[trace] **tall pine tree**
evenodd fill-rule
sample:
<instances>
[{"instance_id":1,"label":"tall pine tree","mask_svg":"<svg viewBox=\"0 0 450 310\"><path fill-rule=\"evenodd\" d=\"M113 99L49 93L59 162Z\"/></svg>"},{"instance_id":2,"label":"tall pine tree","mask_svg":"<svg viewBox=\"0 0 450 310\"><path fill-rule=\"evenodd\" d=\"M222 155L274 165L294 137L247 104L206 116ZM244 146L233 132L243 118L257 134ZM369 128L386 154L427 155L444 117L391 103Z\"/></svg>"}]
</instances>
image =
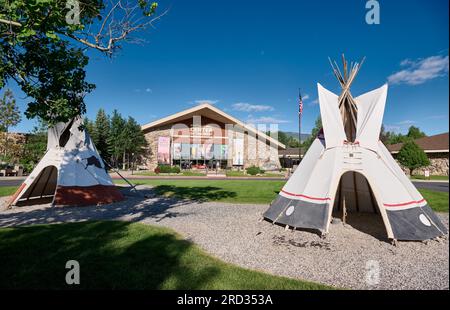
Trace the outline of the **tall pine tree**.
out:
<instances>
[{"instance_id":1,"label":"tall pine tree","mask_svg":"<svg viewBox=\"0 0 450 310\"><path fill-rule=\"evenodd\" d=\"M95 122L93 126L93 131L91 134L96 147L100 155L103 159L108 160L109 158L109 152L108 139L110 132L110 121L108 116L103 109L99 109L97 113Z\"/></svg>"},{"instance_id":2,"label":"tall pine tree","mask_svg":"<svg viewBox=\"0 0 450 310\"><path fill-rule=\"evenodd\" d=\"M125 147L128 138L125 129L126 122L117 110L114 110L111 117L110 126L110 133L107 139L108 147L108 151L111 156L111 164L117 168L118 168L120 163L123 162L123 158L125 153Z\"/></svg>"}]
</instances>

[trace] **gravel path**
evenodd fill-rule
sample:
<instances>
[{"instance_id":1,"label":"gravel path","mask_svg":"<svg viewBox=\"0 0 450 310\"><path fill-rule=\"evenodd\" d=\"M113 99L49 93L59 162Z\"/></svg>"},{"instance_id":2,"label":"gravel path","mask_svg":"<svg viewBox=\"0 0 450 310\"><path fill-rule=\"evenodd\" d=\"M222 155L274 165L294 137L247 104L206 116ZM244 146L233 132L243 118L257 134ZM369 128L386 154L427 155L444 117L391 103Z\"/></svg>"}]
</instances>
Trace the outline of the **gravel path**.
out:
<instances>
[{"instance_id":1,"label":"gravel path","mask_svg":"<svg viewBox=\"0 0 450 310\"><path fill-rule=\"evenodd\" d=\"M179 201L162 197L153 197L150 189L140 189L141 197L128 197L127 201L107 206L52 208L47 205L17 208L0 212L0 226L12 226L42 223L53 223L103 219L115 219L140 222L164 226L172 228L197 244L204 250L225 261L245 267L284 276L318 282L339 287L358 289L449 289L449 248L448 235L444 240L423 242L400 242L397 247L391 245L385 238L385 231L381 220L372 214L349 214L349 224L344 225L339 221L331 225L330 232L326 239L322 239L316 234L303 231L285 231L283 227L258 220L268 205L239 205L215 202L202 203L186 201ZM449 220L448 214L439 214L447 228Z\"/></svg>"}]
</instances>

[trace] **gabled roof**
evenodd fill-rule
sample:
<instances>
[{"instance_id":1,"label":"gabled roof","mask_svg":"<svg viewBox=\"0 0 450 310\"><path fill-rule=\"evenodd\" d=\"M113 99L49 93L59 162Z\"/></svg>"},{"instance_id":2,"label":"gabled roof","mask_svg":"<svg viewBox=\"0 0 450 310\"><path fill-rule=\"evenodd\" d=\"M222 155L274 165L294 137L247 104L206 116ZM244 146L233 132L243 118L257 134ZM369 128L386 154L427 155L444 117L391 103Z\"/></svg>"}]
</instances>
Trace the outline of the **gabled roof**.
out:
<instances>
[{"instance_id":1,"label":"gabled roof","mask_svg":"<svg viewBox=\"0 0 450 310\"><path fill-rule=\"evenodd\" d=\"M196 106L179 112L141 126L141 128L144 132L150 129L173 123L191 118L195 115L199 115L225 123L235 124L240 126L246 130L265 138L268 141L277 145L281 149L285 149L286 146L275 139L274 139L262 132L246 124L230 115L215 107L209 104L205 103Z\"/></svg>"},{"instance_id":2,"label":"gabled roof","mask_svg":"<svg viewBox=\"0 0 450 310\"><path fill-rule=\"evenodd\" d=\"M442 153L449 152L449 132L421 138L414 140L417 145L421 148L427 153ZM398 143L391 145L387 145L388 150L392 153L398 153L404 143Z\"/></svg>"}]
</instances>

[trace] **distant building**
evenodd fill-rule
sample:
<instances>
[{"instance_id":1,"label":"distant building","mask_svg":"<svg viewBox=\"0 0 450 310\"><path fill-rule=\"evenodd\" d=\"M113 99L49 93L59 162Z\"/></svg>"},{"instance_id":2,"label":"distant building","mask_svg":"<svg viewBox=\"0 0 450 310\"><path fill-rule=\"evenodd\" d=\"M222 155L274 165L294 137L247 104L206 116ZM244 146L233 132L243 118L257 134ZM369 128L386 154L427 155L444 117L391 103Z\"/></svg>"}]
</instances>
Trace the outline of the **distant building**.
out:
<instances>
[{"instance_id":1,"label":"distant building","mask_svg":"<svg viewBox=\"0 0 450 310\"><path fill-rule=\"evenodd\" d=\"M263 129L259 130L227 114L216 107L209 104L202 104L192 108L182 111L147 124L141 127L149 144L149 151L145 158L148 169L152 170L159 164L187 167L198 167L245 168L254 165L266 170L275 170L281 167L278 155L278 151L285 149L285 145L265 134Z\"/></svg>"},{"instance_id":2,"label":"distant building","mask_svg":"<svg viewBox=\"0 0 450 310\"><path fill-rule=\"evenodd\" d=\"M416 170L416 173L419 174L424 175L424 171L427 170L430 172L430 175L449 175L449 133L444 133L436 135L420 138L415 140L415 143L421 148L422 148L427 155L431 163L429 166L421 168ZM387 147L391 154L396 158L396 155L400 150L404 143L397 143L399 144L387 145ZM407 172L407 169L404 170Z\"/></svg>"}]
</instances>

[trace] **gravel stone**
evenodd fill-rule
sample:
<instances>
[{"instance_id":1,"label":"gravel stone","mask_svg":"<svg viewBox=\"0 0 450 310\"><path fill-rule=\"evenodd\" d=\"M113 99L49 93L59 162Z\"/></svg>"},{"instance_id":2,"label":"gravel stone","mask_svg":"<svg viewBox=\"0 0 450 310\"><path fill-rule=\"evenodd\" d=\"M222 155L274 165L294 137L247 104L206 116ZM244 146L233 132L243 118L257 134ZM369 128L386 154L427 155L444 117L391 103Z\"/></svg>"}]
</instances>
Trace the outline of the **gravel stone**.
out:
<instances>
[{"instance_id":1,"label":"gravel stone","mask_svg":"<svg viewBox=\"0 0 450 310\"><path fill-rule=\"evenodd\" d=\"M291 230L285 231L284 227L260 220L268 205L236 204L213 202L195 202L155 196L148 187L140 186L137 194L127 194L127 200L109 205L85 207L52 207L48 205L21 207L0 211L0 227L82 221L89 220L124 220L172 228L210 254L232 264L277 275L317 282L341 288L362 289L449 289L449 246L448 235L442 238L425 242L399 242L397 246L393 246L386 237L386 232L380 217L374 214L349 214L345 225L341 220L333 221L328 234L324 238L311 231ZM447 228L449 224L449 213L438 213ZM6 202L6 198L0 198L0 206Z\"/></svg>"}]
</instances>

